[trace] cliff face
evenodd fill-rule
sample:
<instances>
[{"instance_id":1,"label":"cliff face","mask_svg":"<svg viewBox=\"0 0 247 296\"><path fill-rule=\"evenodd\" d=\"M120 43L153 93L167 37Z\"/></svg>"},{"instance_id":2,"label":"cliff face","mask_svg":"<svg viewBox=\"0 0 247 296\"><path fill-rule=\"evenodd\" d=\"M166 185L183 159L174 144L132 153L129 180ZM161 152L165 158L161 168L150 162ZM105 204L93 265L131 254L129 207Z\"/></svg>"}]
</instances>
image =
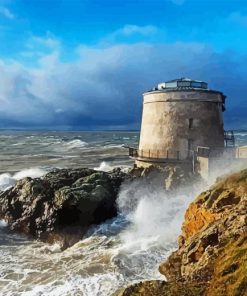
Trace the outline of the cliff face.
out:
<instances>
[{"instance_id":1,"label":"cliff face","mask_svg":"<svg viewBox=\"0 0 247 296\"><path fill-rule=\"evenodd\" d=\"M209 286L203 295L211 296L215 295L220 296L247 295L247 169L221 180L215 185L207 191L200 194L187 210L185 216L185 220L182 227L182 234L179 238L179 249L170 256L167 261L160 266L160 272L164 274L169 281L186 282L196 282L209 283Z\"/></svg>"},{"instance_id":2,"label":"cliff face","mask_svg":"<svg viewBox=\"0 0 247 296\"><path fill-rule=\"evenodd\" d=\"M146 282L134 285L126 289L121 295L127 296L140 295L146 296L155 295L175 295L182 296L186 295L215 296L247 296L247 169L220 180L208 190L200 194L190 205L186 212L181 235L178 240L179 246L178 250L172 253L165 263L160 265L160 272L165 275L168 282L161 283L157 281Z\"/></svg>"}]
</instances>

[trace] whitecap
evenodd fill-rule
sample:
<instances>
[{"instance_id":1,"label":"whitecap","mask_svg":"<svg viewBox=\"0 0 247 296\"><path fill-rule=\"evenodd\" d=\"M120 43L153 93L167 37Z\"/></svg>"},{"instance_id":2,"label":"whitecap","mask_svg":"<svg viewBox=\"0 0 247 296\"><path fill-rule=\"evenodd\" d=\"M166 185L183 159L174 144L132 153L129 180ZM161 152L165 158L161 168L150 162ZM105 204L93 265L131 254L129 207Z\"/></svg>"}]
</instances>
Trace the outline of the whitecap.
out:
<instances>
[{"instance_id":1,"label":"whitecap","mask_svg":"<svg viewBox=\"0 0 247 296\"><path fill-rule=\"evenodd\" d=\"M101 162L99 166L94 168L94 170L100 171L104 171L106 172L111 171L114 167L112 166L108 163L104 161L102 162Z\"/></svg>"},{"instance_id":2,"label":"whitecap","mask_svg":"<svg viewBox=\"0 0 247 296\"><path fill-rule=\"evenodd\" d=\"M12 146L22 146L26 144L25 142L20 142L12 144Z\"/></svg>"},{"instance_id":3,"label":"whitecap","mask_svg":"<svg viewBox=\"0 0 247 296\"><path fill-rule=\"evenodd\" d=\"M16 181L21 179L25 177L29 177L36 178L43 176L47 171L43 169L37 168L32 168L28 169L25 169L12 175L8 173L4 173L0 175L0 190L5 190L15 185Z\"/></svg>"},{"instance_id":4,"label":"whitecap","mask_svg":"<svg viewBox=\"0 0 247 296\"><path fill-rule=\"evenodd\" d=\"M7 222L3 220L0 220L0 228L6 227L7 226Z\"/></svg>"},{"instance_id":5,"label":"whitecap","mask_svg":"<svg viewBox=\"0 0 247 296\"><path fill-rule=\"evenodd\" d=\"M112 148L124 148L124 144L114 145L116 144L106 144L108 145L104 145L103 148L107 149Z\"/></svg>"},{"instance_id":6,"label":"whitecap","mask_svg":"<svg viewBox=\"0 0 247 296\"><path fill-rule=\"evenodd\" d=\"M65 143L64 146L70 149L79 148L86 147L84 146L88 145L88 143L84 141L77 139L76 139Z\"/></svg>"},{"instance_id":7,"label":"whitecap","mask_svg":"<svg viewBox=\"0 0 247 296\"><path fill-rule=\"evenodd\" d=\"M234 131L234 136L246 137L247 136L247 132L237 132L235 133Z\"/></svg>"},{"instance_id":8,"label":"whitecap","mask_svg":"<svg viewBox=\"0 0 247 296\"><path fill-rule=\"evenodd\" d=\"M19 172L14 174L13 177L16 180L23 179L21 178L28 177L37 178L42 176L48 171L38 168L31 168L29 169L25 169Z\"/></svg>"},{"instance_id":9,"label":"whitecap","mask_svg":"<svg viewBox=\"0 0 247 296\"><path fill-rule=\"evenodd\" d=\"M14 185L16 181L10 174L6 173L0 175L0 190L5 190L10 187Z\"/></svg>"}]
</instances>

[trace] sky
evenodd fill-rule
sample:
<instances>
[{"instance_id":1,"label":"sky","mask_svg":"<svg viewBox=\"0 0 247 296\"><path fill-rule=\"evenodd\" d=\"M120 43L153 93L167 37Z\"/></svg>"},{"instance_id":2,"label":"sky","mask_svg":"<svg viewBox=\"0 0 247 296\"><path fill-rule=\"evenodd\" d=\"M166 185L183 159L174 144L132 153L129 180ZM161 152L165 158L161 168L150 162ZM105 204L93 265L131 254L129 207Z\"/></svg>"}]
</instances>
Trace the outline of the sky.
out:
<instances>
[{"instance_id":1,"label":"sky","mask_svg":"<svg viewBox=\"0 0 247 296\"><path fill-rule=\"evenodd\" d=\"M0 0L0 128L63 129L139 129L141 120L142 94L161 82L181 77L187 77L208 82L209 88L221 91L227 96L225 118L225 129L247 129L247 101L246 97L247 73L247 1L241 0L101 0Z\"/></svg>"}]
</instances>

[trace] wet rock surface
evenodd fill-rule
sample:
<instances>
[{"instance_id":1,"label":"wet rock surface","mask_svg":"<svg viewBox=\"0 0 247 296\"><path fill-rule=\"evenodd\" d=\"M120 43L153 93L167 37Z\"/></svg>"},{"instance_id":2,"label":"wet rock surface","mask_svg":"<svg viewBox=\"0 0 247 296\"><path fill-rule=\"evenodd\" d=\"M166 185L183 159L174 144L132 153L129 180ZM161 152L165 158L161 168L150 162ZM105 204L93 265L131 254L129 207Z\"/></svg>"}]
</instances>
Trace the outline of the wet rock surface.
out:
<instances>
[{"instance_id":1,"label":"wet rock surface","mask_svg":"<svg viewBox=\"0 0 247 296\"><path fill-rule=\"evenodd\" d=\"M6 220L11 230L18 231L49 242L60 241L65 248L78 241L90 225L99 223L116 215L117 213L115 202L121 184L128 176L119 169L115 169L109 173L96 171L85 168L80 169L63 169L54 171L47 174L42 178L25 178L18 181L15 186L5 191L0 194L0 218Z\"/></svg>"}]
</instances>

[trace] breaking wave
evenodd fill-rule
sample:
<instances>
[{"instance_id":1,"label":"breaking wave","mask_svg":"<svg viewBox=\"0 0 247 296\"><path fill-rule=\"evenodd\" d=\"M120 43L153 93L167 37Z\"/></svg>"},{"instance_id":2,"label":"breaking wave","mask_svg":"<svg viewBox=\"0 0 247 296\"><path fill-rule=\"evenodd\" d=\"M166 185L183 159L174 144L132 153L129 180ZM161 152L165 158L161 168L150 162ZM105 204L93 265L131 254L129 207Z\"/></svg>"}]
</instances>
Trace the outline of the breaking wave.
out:
<instances>
[{"instance_id":1,"label":"breaking wave","mask_svg":"<svg viewBox=\"0 0 247 296\"><path fill-rule=\"evenodd\" d=\"M88 143L78 139L74 139L76 140L72 140L68 142L64 143L64 146L68 148L69 149L80 148L84 147L88 145Z\"/></svg>"},{"instance_id":2,"label":"breaking wave","mask_svg":"<svg viewBox=\"0 0 247 296\"><path fill-rule=\"evenodd\" d=\"M94 170L100 171L104 171L106 172L110 171L115 167L113 166L112 166L108 163L104 161L102 162L101 162L99 166L94 168Z\"/></svg>"},{"instance_id":3,"label":"breaking wave","mask_svg":"<svg viewBox=\"0 0 247 296\"><path fill-rule=\"evenodd\" d=\"M163 279L157 270L161 261L165 259L176 246L176 239L180 229L184 211L192 197L185 194L168 196L162 188L156 188L154 192L154 186L142 181L137 181L130 184L126 183L122 188L118 200L119 213L118 217L107 221L90 229L85 237L75 245L62 252L58 246L52 246L36 241L25 241L19 245L15 243L2 250L2 263L0 267L0 274L4 274L5 279L0 288L4 295L23 295L27 296L42 295L59 295L110 296L118 289L136 281L152 279ZM10 241L15 242L18 237L12 237ZM4 258L9 258L6 262Z\"/></svg>"},{"instance_id":4,"label":"breaking wave","mask_svg":"<svg viewBox=\"0 0 247 296\"><path fill-rule=\"evenodd\" d=\"M123 242L123 248L135 252L135 250L146 250L153 246L160 247L165 246L170 248L174 247L175 241L180 232L181 226L183 219L183 215L187 207L194 195L185 191L177 191L172 194L168 194L160 185L160 187L156 184L150 185L143 181L137 181L129 185L123 186L118 199L118 206L120 210L126 217L129 222L129 226L121 234L121 239Z\"/></svg>"},{"instance_id":5,"label":"breaking wave","mask_svg":"<svg viewBox=\"0 0 247 296\"><path fill-rule=\"evenodd\" d=\"M14 185L15 185L16 181L21 179L25 177L29 177L36 178L43 176L46 172L47 174L47 170L42 169L38 168L31 168L29 169L25 169L12 175L9 173L4 173L0 175L0 190L5 190Z\"/></svg>"},{"instance_id":6,"label":"breaking wave","mask_svg":"<svg viewBox=\"0 0 247 296\"><path fill-rule=\"evenodd\" d=\"M0 220L0 228L3 228L7 226L7 224L4 220Z\"/></svg>"},{"instance_id":7,"label":"breaking wave","mask_svg":"<svg viewBox=\"0 0 247 296\"><path fill-rule=\"evenodd\" d=\"M121 165L114 165L110 164L107 162L103 161L103 163L102 161L98 167L94 167L94 170L99 171L109 172L110 171L114 169L115 168L121 168L122 171L127 173L128 171L131 167L132 166L125 165L119 166Z\"/></svg>"}]
</instances>

